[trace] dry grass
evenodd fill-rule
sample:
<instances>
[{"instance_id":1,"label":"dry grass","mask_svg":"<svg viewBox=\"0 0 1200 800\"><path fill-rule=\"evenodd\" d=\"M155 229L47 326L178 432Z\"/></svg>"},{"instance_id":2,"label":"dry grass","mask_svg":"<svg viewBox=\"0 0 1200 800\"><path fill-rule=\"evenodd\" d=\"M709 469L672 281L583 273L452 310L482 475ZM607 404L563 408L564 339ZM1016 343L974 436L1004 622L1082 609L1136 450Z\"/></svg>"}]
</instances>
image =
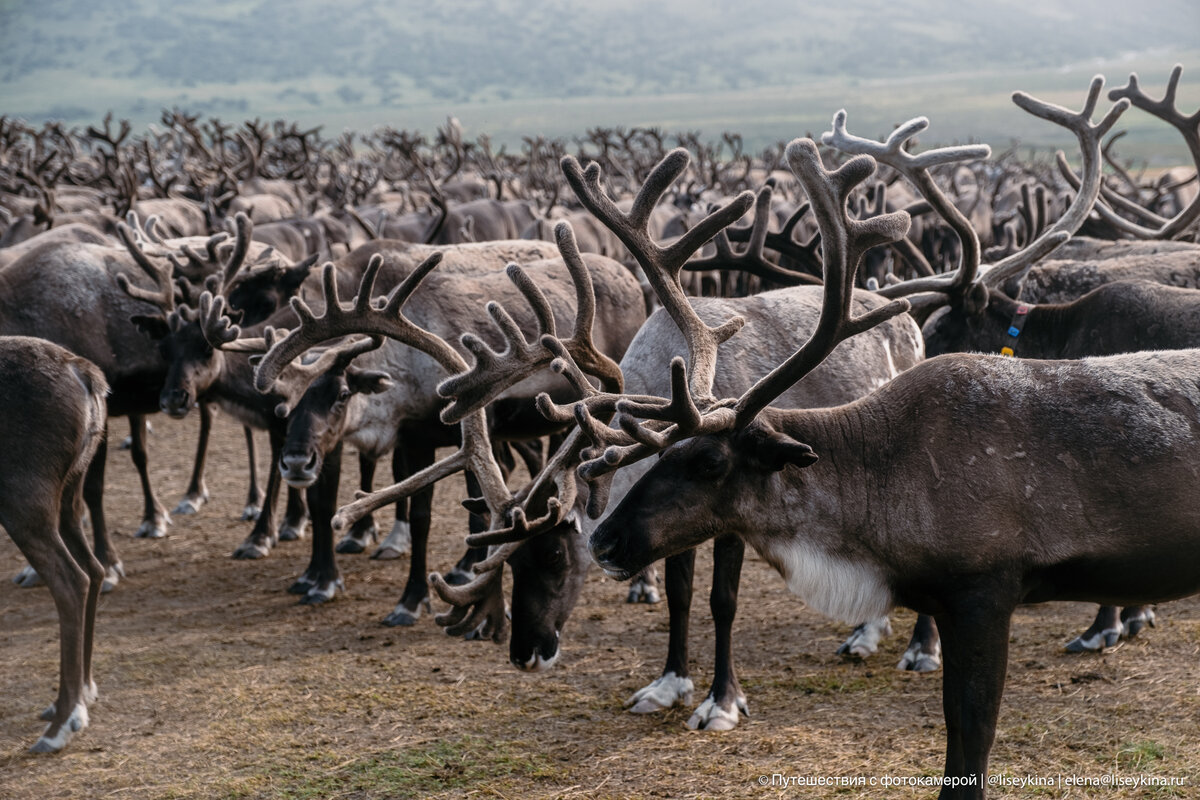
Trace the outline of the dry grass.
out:
<instances>
[{"instance_id":1,"label":"dry grass","mask_svg":"<svg viewBox=\"0 0 1200 800\"><path fill-rule=\"evenodd\" d=\"M262 562L234 562L228 557L247 529L235 519L244 492L239 431L220 419L209 480L215 500L196 517L176 519L171 538L158 542L130 539L141 505L131 464L123 453L110 457L108 512L130 575L100 606L96 664L102 700L92 709L92 724L61 756L33 757L24 752L41 730L35 714L54 696L57 666L57 623L47 593L0 583L0 798L157 798L933 797L934 789L759 788L760 774L933 776L941 770L944 741L939 676L895 672L907 636L897 634L869 663L848 663L833 654L847 630L803 609L761 560L747 559L736 636L740 673L754 716L730 734L692 733L684 727L690 709L636 717L620 710L625 697L657 676L666 647L666 607L625 606L620 587L594 573L568 630L561 664L546 675L525 675L508 666L505 648L447 638L428 618L412 629L388 629L377 624L397 599L408 561L379 563L361 556L340 558L349 592L325 608L300 607L283 590L306 563L308 543L284 544ZM1161 627L1102 656L1066 656L1060 646L1088 622L1093 607L1077 603L1023 608L1015 619L1008 686L991 767L999 775L1163 776L1189 779L1186 789L1017 788L993 793L1003 797L1194 797L1200 780L1200 602L1189 600L1160 608ZM165 503L178 499L189 468L195 426L158 419L150 456ZM452 497L458 483L439 491L432 568L447 568L457 556L465 518ZM712 670L705 566L701 567L693 627L695 679L702 693ZM16 549L0 539L0 576L20 568ZM898 632L912 623L906 612L897 618Z\"/></svg>"}]
</instances>

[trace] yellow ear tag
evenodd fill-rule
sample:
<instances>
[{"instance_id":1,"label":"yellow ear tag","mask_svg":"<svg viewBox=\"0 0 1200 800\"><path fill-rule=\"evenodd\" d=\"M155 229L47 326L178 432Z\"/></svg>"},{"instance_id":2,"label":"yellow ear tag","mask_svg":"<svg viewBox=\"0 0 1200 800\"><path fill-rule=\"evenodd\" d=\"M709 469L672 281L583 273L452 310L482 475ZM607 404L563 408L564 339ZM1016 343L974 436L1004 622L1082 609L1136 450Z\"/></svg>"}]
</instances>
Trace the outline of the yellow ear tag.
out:
<instances>
[{"instance_id":1,"label":"yellow ear tag","mask_svg":"<svg viewBox=\"0 0 1200 800\"><path fill-rule=\"evenodd\" d=\"M1013 349L1009 347L1003 347L1000 352L1002 356L1013 357L1014 353Z\"/></svg>"}]
</instances>

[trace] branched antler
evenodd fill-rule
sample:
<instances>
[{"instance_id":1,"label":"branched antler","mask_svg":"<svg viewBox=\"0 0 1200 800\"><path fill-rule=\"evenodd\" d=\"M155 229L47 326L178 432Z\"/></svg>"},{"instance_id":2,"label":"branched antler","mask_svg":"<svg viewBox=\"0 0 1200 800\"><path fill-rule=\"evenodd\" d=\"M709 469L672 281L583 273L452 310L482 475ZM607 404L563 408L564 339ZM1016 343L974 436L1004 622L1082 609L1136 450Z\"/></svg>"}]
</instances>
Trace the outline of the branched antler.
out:
<instances>
[{"instance_id":1,"label":"branched antler","mask_svg":"<svg viewBox=\"0 0 1200 800\"><path fill-rule=\"evenodd\" d=\"M527 341L510 314L497 302L488 302L487 311L507 346L498 353L473 334L464 334L461 339L463 345L476 359L470 371L444 380L437 388L439 395L452 399L440 415L446 425L458 422L471 411L485 406L501 393L549 363L556 355L542 344L543 337L556 338L554 315L544 295L528 275L517 264L509 264L507 273L531 307L538 324L538 331L532 342ZM576 363L589 373L599 378L603 386L618 393L622 387L620 367L596 347L593 336L596 301L590 273L579 251L570 224L564 221L554 226L556 243L572 278L576 293L576 317L571 337L561 341Z\"/></svg>"}]
</instances>

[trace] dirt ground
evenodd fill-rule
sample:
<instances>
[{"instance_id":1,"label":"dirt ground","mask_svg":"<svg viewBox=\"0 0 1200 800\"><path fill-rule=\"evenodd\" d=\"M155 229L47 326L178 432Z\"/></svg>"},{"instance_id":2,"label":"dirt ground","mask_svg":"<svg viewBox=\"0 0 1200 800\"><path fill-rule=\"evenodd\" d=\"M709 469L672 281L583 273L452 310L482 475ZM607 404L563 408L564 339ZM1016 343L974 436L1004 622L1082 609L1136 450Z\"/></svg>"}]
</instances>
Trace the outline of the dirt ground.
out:
<instances>
[{"instance_id":1,"label":"dirt ground","mask_svg":"<svg viewBox=\"0 0 1200 800\"><path fill-rule=\"evenodd\" d=\"M220 417L210 460L211 503L196 516L175 518L169 539L135 540L141 497L128 455L110 449L107 509L129 576L100 602L95 668L102 699L91 710L91 724L57 757L25 753L42 729L36 715L55 696L57 675L57 622L45 589L19 589L7 580L22 564L10 540L0 543L0 798L158 798L935 797L934 788L773 787L771 775L809 780L831 776L914 779L940 774L944 747L940 673L917 675L895 671L914 615L898 613L895 634L869 662L847 662L834 653L848 629L805 609L762 561L748 553L735 636L738 665L753 716L729 733L689 732L690 707L642 717L621 710L626 697L659 675L667 638L666 606L626 606L622 588L594 571L564 638L564 654L552 672L528 676L507 665L507 648L449 638L428 617L409 630L379 625L399 596L408 561L374 562L363 556L340 556L348 592L324 607L302 607L283 590L307 563L308 542L284 543L261 562L231 561L230 554L249 528L238 520L245 484L240 430ZM1049 779L1057 785L993 790L992 797L1084 798L1200 797L1200 602L1194 599L1159 608L1159 627L1102 655L1068 656L1061 646L1088 623L1095 608L1079 603L1022 608L1013 623L1009 680L991 764L996 780ZM169 508L180 498L189 470L197 423L155 418L150 452L155 485ZM446 569L458 557L465 523L456 479L438 492L431 568ZM706 554L701 559L693 622L693 667L699 704L712 671ZM1114 780L1183 779L1185 787L1067 787L1067 779ZM128 430L120 419L110 432L114 445ZM356 478L348 473L341 484L348 498Z\"/></svg>"}]
</instances>

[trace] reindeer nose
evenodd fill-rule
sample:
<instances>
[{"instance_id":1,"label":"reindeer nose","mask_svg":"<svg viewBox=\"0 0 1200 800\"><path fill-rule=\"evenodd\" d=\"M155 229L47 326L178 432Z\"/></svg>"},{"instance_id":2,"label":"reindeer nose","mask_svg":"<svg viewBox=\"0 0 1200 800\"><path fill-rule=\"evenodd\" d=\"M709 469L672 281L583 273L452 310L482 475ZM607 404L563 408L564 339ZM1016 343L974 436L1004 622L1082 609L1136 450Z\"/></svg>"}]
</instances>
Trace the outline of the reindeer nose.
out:
<instances>
[{"instance_id":1,"label":"reindeer nose","mask_svg":"<svg viewBox=\"0 0 1200 800\"><path fill-rule=\"evenodd\" d=\"M160 395L160 409L165 413L174 418L180 418L185 417L192 405L191 399L188 392L182 389L164 389Z\"/></svg>"},{"instance_id":2,"label":"reindeer nose","mask_svg":"<svg viewBox=\"0 0 1200 800\"><path fill-rule=\"evenodd\" d=\"M314 450L310 452L298 453L286 453L281 456L280 463L281 476L291 485L301 488L312 484L317 479L319 470L319 461L317 452Z\"/></svg>"}]
</instances>

